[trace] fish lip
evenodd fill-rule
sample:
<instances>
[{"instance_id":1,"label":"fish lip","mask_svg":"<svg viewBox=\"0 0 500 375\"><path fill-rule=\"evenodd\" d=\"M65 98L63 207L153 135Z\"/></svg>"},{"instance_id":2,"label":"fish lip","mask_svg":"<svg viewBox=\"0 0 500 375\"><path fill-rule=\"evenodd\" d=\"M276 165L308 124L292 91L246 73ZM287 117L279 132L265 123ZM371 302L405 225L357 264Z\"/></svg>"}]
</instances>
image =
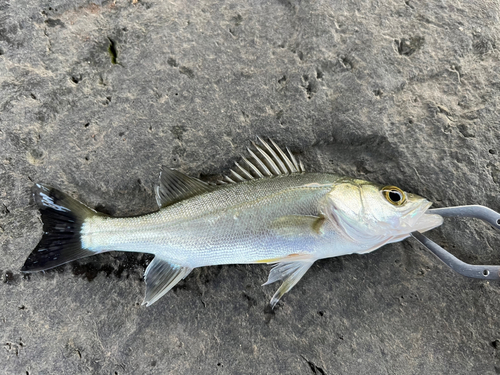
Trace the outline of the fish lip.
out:
<instances>
[{"instance_id":1,"label":"fish lip","mask_svg":"<svg viewBox=\"0 0 500 375\"><path fill-rule=\"evenodd\" d=\"M439 215L430 213L428 210L432 206L433 202L428 202L428 203L414 211L409 212L406 216L411 216L409 217L404 217L403 221L411 230L411 232L416 231L420 232L424 232L430 230L439 226L443 223L443 218ZM414 214L413 218L410 214Z\"/></svg>"}]
</instances>

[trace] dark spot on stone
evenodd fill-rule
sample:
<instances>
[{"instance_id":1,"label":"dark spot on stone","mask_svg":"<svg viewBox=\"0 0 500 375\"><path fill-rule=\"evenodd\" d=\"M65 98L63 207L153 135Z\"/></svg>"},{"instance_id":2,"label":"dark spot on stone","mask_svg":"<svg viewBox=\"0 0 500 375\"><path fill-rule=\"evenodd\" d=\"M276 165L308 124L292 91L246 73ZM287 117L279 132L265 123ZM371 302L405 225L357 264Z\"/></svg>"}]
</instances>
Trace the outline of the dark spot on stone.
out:
<instances>
[{"instance_id":1,"label":"dark spot on stone","mask_svg":"<svg viewBox=\"0 0 500 375\"><path fill-rule=\"evenodd\" d=\"M17 308L20 310L24 310L27 308L23 305L22 305Z\"/></svg>"},{"instance_id":2,"label":"dark spot on stone","mask_svg":"<svg viewBox=\"0 0 500 375\"><path fill-rule=\"evenodd\" d=\"M275 317L275 311L271 306L270 304L267 304L264 309L263 311L265 316L265 323L268 324L269 324L271 320ZM277 304L276 307L278 306Z\"/></svg>"},{"instance_id":3,"label":"dark spot on stone","mask_svg":"<svg viewBox=\"0 0 500 375\"><path fill-rule=\"evenodd\" d=\"M416 8L412 5L410 0L405 0L405 5L412 9L414 9Z\"/></svg>"},{"instance_id":4,"label":"dark spot on stone","mask_svg":"<svg viewBox=\"0 0 500 375\"><path fill-rule=\"evenodd\" d=\"M104 272L108 278L113 272L116 275L119 271L120 277L123 270L118 270L112 266L108 264L101 264L94 262L88 263L74 263L72 266L72 273L76 276L82 276L90 282L94 280L100 272Z\"/></svg>"},{"instance_id":5,"label":"dark spot on stone","mask_svg":"<svg viewBox=\"0 0 500 375\"><path fill-rule=\"evenodd\" d=\"M303 86L306 92L308 100L309 98L310 100L317 91L318 87L318 85L316 81L309 81L309 79L308 75L303 75L303 77L302 77L304 82Z\"/></svg>"},{"instance_id":6,"label":"dark spot on stone","mask_svg":"<svg viewBox=\"0 0 500 375\"><path fill-rule=\"evenodd\" d=\"M43 151L38 149L32 149L34 150L30 150L30 155L35 159L42 159L44 154L43 155Z\"/></svg>"},{"instance_id":7,"label":"dark spot on stone","mask_svg":"<svg viewBox=\"0 0 500 375\"><path fill-rule=\"evenodd\" d=\"M147 267L147 263L154 257L150 255L134 253L123 253L125 254L115 255L114 256L107 254L100 256L103 261L78 261L71 263L72 269L72 273L77 276L82 276L89 281L93 281L98 274L104 272L106 277L113 275L120 279L123 275L124 271L136 271L138 267L140 269L141 277L136 278L142 282L142 271ZM126 272L125 278L129 278L131 272ZM103 263L108 259L109 259L109 263Z\"/></svg>"},{"instance_id":8,"label":"dark spot on stone","mask_svg":"<svg viewBox=\"0 0 500 375\"><path fill-rule=\"evenodd\" d=\"M238 15L232 18L232 19L235 25L235 26L239 26L242 22L243 21L243 17L239 14L236 14Z\"/></svg>"},{"instance_id":9,"label":"dark spot on stone","mask_svg":"<svg viewBox=\"0 0 500 375\"><path fill-rule=\"evenodd\" d=\"M323 317L325 313L324 311L319 311L317 312L319 316Z\"/></svg>"},{"instance_id":10,"label":"dark spot on stone","mask_svg":"<svg viewBox=\"0 0 500 375\"><path fill-rule=\"evenodd\" d=\"M94 280L98 273L98 271L94 264L85 264L81 265L81 264L76 263L72 265L72 273L76 276L83 276L89 281L90 281Z\"/></svg>"},{"instance_id":11,"label":"dark spot on stone","mask_svg":"<svg viewBox=\"0 0 500 375\"><path fill-rule=\"evenodd\" d=\"M346 56L341 56L340 61L343 67L348 70L352 70L354 67L353 61L350 58Z\"/></svg>"},{"instance_id":12,"label":"dark spot on stone","mask_svg":"<svg viewBox=\"0 0 500 375\"><path fill-rule=\"evenodd\" d=\"M5 52L4 51L1 47L0 50L0 57L2 54L3 56Z\"/></svg>"},{"instance_id":13,"label":"dark spot on stone","mask_svg":"<svg viewBox=\"0 0 500 375\"><path fill-rule=\"evenodd\" d=\"M57 19L48 18L48 19L44 21L47 26L52 28L58 26L65 28L65 24L61 20Z\"/></svg>"},{"instance_id":14,"label":"dark spot on stone","mask_svg":"<svg viewBox=\"0 0 500 375\"><path fill-rule=\"evenodd\" d=\"M178 67L178 65L177 61L173 58L168 58L167 60L167 64L173 67Z\"/></svg>"},{"instance_id":15,"label":"dark spot on stone","mask_svg":"<svg viewBox=\"0 0 500 375\"><path fill-rule=\"evenodd\" d=\"M15 277L12 271L6 271L4 277L4 283L8 284L10 285L14 283L15 279Z\"/></svg>"},{"instance_id":16,"label":"dark spot on stone","mask_svg":"<svg viewBox=\"0 0 500 375\"><path fill-rule=\"evenodd\" d=\"M179 69L179 71L180 73L185 75L189 77L190 78L194 78L195 75L194 74L193 70L187 67L183 66L182 65Z\"/></svg>"},{"instance_id":17,"label":"dark spot on stone","mask_svg":"<svg viewBox=\"0 0 500 375\"><path fill-rule=\"evenodd\" d=\"M113 64L117 64L118 53L117 50L115 41L108 37L109 42L110 42L108 46L108 53L110 57L112 65Z\"/></svg>"},{"instance_id":18,"label":"dark spot on stone","mask_svg":"<svg viewBox=\"0 0 500 375\"><path fill-rule=\"evenodd\" d=\"M182 137L184 133L185 133L187 129L186 126L182 125L176 125L171 128L171 133L175 136L177 140L182 141Z\"/></svg>"},{"instance_id":19,"label":"dark spot on stone","mask_svg":"<svg viewBox=\"0 0 500 375\"><path fill-rule=\"evenodd\" d=\"M120 131L118 135L121 137L125 135L125 132L122 131L121 133Z\"/></svg>"},{"instance_id":20,"label":"dark spot on stone","mask_svg":"<svg viewBox=\"0 0 500 375\"><path fill-rule=\"evenodd\" d=\"M37 100L37 96L36 98L35 94L31 93L30 95L32 99Z\"/></svg>"},{"instance_id":21,"label":"dark spot on stone","mask_svg":"<svg viewBox=\"0 0 500 375\"><path fill-rule=\"evenodd\" d=\"M311 361L307 360L303 355L302 357L306 362L313 373L313 374L326 375L325 371L321 368L316 365Z\"/></svg>"},{"instance_id":22,"label":"dark spot on stone","mask_svg":"<svg viewBox=\"0 0 500 375\"><path fill-rule=\"evenodd\" d=\"M322 79L324 75L322 71L320 69L316 69L316 78L318 79Z\"/></svg>"},{"instance_id":23,"label":"dark spot on stone","mask_svg":"<svg viewBox=\"0 0 500 375\"><path fill-rule=\"evenodd\" d=\"M10 211L7 207L6 205L2 204L0 207L0 214L3 216L9 215Z\"/></svg>"},{"instance_id":24,"label":"dark spot on stone","mask_svg":"<svg viewBox=\"0 0 500 375\"><path fill-rule=\"evenodd\" d=\"M475 133L465 124L459 124L457 127L459 131L464 137L469 138L475 138Z\"/></svg>"},{"instance_id":25,"label":"dark spot on stone","mask_svg":"<svg viewBox=\"0 0 500 375\"><path fill-rule=\"evenodd\" d=\"M113 211L102 204L98 204L97 206L96 204L95 210L102 213L113 216L114 212L115 211Z\"/></svg>"},{"instance_id":26,"label":"dark spot on stone","mask_svg":"<svg viewBox=\"0 0 500 375\"><path fill-rule=\"evenodd\" d=\"M493 348L498 349L500 348L500 340L497 339L493 341L490 344Z\"/></svg>"},{"instance_id":27,"label":"dark spot on stone","mask_svg":"<svg viewBox=\"0 0 500 375\"><path fill-rule=\"evenodd\" d=\"M403 38L399 40L395 40L396 46L397 46L397 50L399 54L405 56L409 56L411 55L420 49L424 45L425 39L425 38L418 36L414 37L411 37L407 39Z\"/></svg>"},{"instance_id":28,"label":"dark spot on stone","mask_svg":"<svg viewBox=\"0 0 500 375\"><path fill-rule=\"evenodd\" d=\"M83 125L85 126L83 127L88 128L90 124L90 123L87 123Z\"/></svg>"},{"instance_id":29,"label":"dark spot on stone","mask_svg":"<svg viewBox=\"0 0 500 375\"><path fill-rule=\"evenodd\" d=\"M257 301L253 298L248 295L249 294L243 293L242 295L246 300L248 304L248 308L249 308L253 307L257 305Z\"/></svg>"},{"instance_id":30,"label":"dark spot on stone","mask_svg":"<svg viewBox=\"0 0 500 375\"><path fill-rule=\"evenodd\" d=\"M493 155L497 153L496 152L494 149L490 149L489 152L489 153Z\"/></svg>"},{"instance_id":31,"label":"dark spot on stone","mask_svg":"<svg viewBox=\"0 0 500 375\"><path fill-rule=\"evenodd\" d=\"M153 367L155 367L157 365L157 361L155 360L153 360L150 365Z\"/></svg>"},{"instance_id":32,"label":"dark spot on stone","mask_svg":"<svg viewBox=\"0 0 500 375\"><path fill-rule=\"evenodd\" d=\"M287 78L286 75L283 75L279 80L278 78L278 83L282 84L286 82Z\"/></svg>"},{"instance_id":33,"label":"dark spot on stone","mask_svg":"<svg viewBox=\"0 0 500 375\"><path fill-rule=\"evenodd\" d=\"M375 89L373 92L375 96L380 97L383 95L383 91L380 89Z\"/></svg>"},{"instance_id":34,"label":"dark spot on stone","mask_svg":"<svg viewBox=\"0 0 500 375\"><path fill-rule=\"evenodd\" d=\"M474 35L474 39L472 47L473 47L473 52L478 55L484 55L490 52L496 48L495 41L483 35Z\"/></svg>"},{"instance_id":35,"label":"dark spot on stone","mask_svg":"<svg viewBox=\"0 0 500 375\"><path fill-rule=\"evenodd\" d=\"M82 80L82 76L80 75L73 75L75 76L71 76L71 78L70 78L73 83L77 84Z\"/></svg>"},{"instance_id":36,"label":"dark spot on stone","mask_svg":"<svg viewBox=\"0 0 500 375\"><path fill-rule=\"evenodd\" d=\"M366 164L365 160L359 160L355 162L355 164L357 173L368 174L374 172L370 170L366 167Z\"/></svg>"},{"instance_id":37,"label":"dark spot on stone","mask_svg":"<svg viewBox=\"0 0 500 375\"><path fill-rule=\"evenodd\" d=\"M219 367L223 367L223 365L220 361L219 363L217 363L218 368Z\"/></svg>"}]
</instances>

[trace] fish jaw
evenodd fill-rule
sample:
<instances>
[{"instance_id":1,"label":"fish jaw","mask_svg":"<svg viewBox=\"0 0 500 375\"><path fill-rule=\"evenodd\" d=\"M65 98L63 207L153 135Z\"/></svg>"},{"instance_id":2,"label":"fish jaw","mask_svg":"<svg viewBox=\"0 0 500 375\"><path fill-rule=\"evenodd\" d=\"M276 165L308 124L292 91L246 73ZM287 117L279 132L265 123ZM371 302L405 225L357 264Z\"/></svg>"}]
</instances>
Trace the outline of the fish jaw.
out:
<instances>
[{"instance_id":1,"label":"fish jaw","mask_svg":"<svg viewBox=\"0 0 500 375\"><path fill-rule=\"evenodd\" d=\"M435 228L443 224L443 219L440 215L427 213L429 208L433 205L430 201L425 205L424 205L419 209L412 212L407 215L403 216L401 220L402 226L406 228L411 232L417 231L422 233Z\"/></svg>"}]
</instances>

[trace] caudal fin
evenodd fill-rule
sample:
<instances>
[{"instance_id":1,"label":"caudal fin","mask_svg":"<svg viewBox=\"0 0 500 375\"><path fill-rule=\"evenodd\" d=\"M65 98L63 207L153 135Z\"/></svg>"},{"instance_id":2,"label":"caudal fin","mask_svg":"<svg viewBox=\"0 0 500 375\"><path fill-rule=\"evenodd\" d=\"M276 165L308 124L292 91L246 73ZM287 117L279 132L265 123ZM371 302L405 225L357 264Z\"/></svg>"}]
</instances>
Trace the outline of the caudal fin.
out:
<instances>
[{"instance_id":1,"label":"caudal fin","mask_svg":"<svg viewBox=\"0 0 500 375\"><path fill-rule=\"evenodd\" d=\"M42 238L37 246L28 257L21 270L23 272L30 272L50 269L68 262L96 254L96 252L83 248L82 249L81 234L82 223L88 218L100 214L65 194L55 189L45 185L39 184L35 184L32 189L35 201L40 209L44 233Z\"/></svg>"}]
</instances>

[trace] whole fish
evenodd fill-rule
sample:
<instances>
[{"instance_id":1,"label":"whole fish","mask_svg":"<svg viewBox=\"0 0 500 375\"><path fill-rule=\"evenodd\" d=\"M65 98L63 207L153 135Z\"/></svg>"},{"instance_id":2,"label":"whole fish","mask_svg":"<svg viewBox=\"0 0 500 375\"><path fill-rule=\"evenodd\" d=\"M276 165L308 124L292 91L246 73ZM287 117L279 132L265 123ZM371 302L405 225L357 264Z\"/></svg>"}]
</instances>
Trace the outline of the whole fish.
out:
<instances>
[{"instance_id":1,"label":"whole fish","mask_svg":"<svg viewBox=\"0 0 500 375\"><path fill-rule=\"evenodd\" d=\"M236 164L237 172L231 169L231 177L225 176L226 184L212 185L168 168L162 170L156 195L159 211L138 217L114 218L95 211L54 188L41 184L34 185L34 198L41 211L44 233L40 242L27 259L22 269L23 272L46 270L77 259L109 251L141 252L155 254L154 258L145 271L146 293L143 304L150 305L160 298L196 267L227 264L250 263L274 264L266 284L282 280L282 284L270 301L272 307L296 284L316 260L355 253L361 254L373 251L386 244L403 240L415 231L424 232L442 224L443 218L438 215L426 213L432 203L421 197L405 192L394 186L382 186L365 181L333 174L305 172L303 164L297 161L289 150L287 155L270 139L270 144L259 138L262 146L254 145L254 151L248 149L250 157L242 159L246 165Z\"/></svg>"}]
</instances>

